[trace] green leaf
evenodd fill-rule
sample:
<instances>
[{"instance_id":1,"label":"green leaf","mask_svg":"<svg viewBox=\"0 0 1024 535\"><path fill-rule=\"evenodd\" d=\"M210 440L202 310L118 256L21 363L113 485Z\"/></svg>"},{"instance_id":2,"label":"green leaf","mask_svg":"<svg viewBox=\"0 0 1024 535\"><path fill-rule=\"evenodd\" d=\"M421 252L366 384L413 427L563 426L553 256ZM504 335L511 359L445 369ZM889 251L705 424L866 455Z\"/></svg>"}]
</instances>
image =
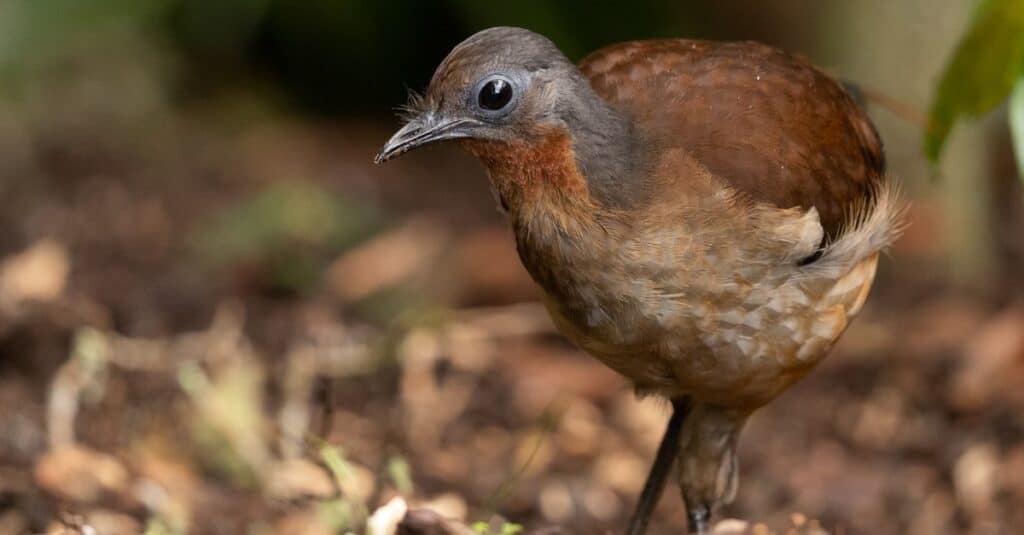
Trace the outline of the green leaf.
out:
<instances>
[{"instance_id":1,"label":"green leaf","mask_svg":"<svg viewBox=\"0 0 1024 535\"><path fill-rule=\"evenodd\" d=\"M320 502L317 507L318 519L320 523L331 530L336 532L345 530L357 523L356 520L359 515L354 505L350 502L342 498L329 500Z\"/></svg>"},{"instance_id":2,"label":"green leaf","mask_svg":"<svg viewBox=\"0 0 1024 535\"><path fill-rule=\"evenodd\" d=\"M1010 97L1008 110L1010 130L1017 161L1018 175L1024 181L1024 74L1018 80Z\"/></svg>"},{"instance_id":3,"label":"green leaf","mask_svg":"<svg viewBox=\"0 0 1024 535\"><path fill-rule=\"evenodd\" d=\"M325 443L319 448L319 454L321 459L328 467L334 477L336 482L340 488L350 478L354 475L353 469L346 459L342 450L338 447Z\"/></svg>"},{"instance_id":4,"label":"green leaf","mask_svg":"<svg viewBox=\"0 0 1024 535\"><path fill-rule=\"evenodd\" d=\"M396 456L389 459L387 463L387 471L391 479L395 484L399 492L404 495L410 495L413 491L413 484L410 465L404 458Z\"/></svg>"},{"instance_id":5,"label":"green leaf","mask_svg":"<svg viewBox=\"0 0 1024 535\"><path fill-rule=\"evenodd\" d=\"M1003 101L1010 92L1019 75L1024 71L1024 0L980 0L970 26L960 42L941 79L930 111L929 124L925 136L925 154L933 161L937 161L950 132L957 121L964 117L976 117L989 112Z\"/></svg>"},{"instance_id":6,"label":"green leaf","mask_svg":"<svg viewBox=\"0 0 1024 535\"><path fill-rule=\"evenodd\" d=\"M507 523L502 526L502 535L515 535L523 531L523 525L511 523Z\"/></svg>"}]
</instances>

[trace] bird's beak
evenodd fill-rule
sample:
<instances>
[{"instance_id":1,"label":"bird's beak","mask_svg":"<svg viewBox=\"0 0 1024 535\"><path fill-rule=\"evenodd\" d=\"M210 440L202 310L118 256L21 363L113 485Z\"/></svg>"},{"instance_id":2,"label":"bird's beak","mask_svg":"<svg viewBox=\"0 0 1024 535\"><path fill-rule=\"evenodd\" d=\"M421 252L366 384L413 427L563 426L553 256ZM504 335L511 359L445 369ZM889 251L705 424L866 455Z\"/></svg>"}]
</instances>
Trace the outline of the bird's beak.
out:
<instances>
[{"instance_id":1,"label":"bird's beak","mask_svg":"<svg viewBox=\"0 0 1024 535\"><path fill-rule=\"evenodd\" d=\"M469 128L481 124L477 121L472 119L443 117L433 112L426 112L413 118L390 138L375 158L375 163L380 164L411 150L433 142L470 137Z\"/></svg>"}]
</instances>

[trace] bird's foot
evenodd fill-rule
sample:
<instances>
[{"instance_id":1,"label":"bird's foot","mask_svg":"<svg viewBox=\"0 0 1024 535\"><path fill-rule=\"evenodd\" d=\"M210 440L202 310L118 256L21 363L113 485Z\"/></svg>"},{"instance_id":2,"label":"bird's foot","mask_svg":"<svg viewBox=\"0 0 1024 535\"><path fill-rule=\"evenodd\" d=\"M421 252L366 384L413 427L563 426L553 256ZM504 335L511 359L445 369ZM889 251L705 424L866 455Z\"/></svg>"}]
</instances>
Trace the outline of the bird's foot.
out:
<instances>
[{"instance_id":1,"label":"bird's foot","mask_svg":"<svg viewBox=\"0 0 1024 535\"><path fill-rule=\"evenodd\" d=\"M711 516L711 509L707 506L702 504L692 507L688 507L687 513L689 528L689 532L702 535L708 533Z\"/></svg>"}]
</instances>

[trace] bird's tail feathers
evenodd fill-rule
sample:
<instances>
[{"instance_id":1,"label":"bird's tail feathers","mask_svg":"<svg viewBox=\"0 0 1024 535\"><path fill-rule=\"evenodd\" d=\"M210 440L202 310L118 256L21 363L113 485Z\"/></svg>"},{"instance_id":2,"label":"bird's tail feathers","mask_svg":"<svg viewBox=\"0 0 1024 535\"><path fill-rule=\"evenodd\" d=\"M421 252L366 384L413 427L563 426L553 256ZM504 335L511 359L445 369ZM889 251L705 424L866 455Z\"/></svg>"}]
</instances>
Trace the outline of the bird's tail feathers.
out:
<instances>
[{"instance_id":1,"label":"bird's tail feathers","mask_svg":"<svg viewBox=\"0 0 1024 535\"><path fill-rule=\"evenodd\" d=\"M905 216L907 205L903 200L899 186L893 180L885 180L878 186L869 201L851 211L850 218L843 232L839 233L839 238L827 245L820 258L808 267L814 270L838 270L843 272L872 255L886 249L899 238L905 227Z\"/></svg>"}]
</instances>

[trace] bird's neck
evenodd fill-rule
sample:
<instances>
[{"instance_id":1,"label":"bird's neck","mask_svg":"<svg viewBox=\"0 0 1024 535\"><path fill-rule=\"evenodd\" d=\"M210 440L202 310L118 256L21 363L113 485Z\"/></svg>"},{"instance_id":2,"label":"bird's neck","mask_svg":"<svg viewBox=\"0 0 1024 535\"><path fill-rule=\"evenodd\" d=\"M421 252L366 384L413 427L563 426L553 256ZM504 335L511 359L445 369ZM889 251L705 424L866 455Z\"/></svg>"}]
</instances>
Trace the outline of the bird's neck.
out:
<instances>
[{"instance_id":1,"label":"bird's neck","mask_svg":"<svg viewBox=\"0 0 1024 535\"><path fill-rule=\"evenodd\" d=\"M644 174L637 164L640 144L630 120L608 106L588 85L560 106L558 121L550 125L537 127L528 138L514 141L479 140L473 139L462 141L463 145L487 167L493 185L504 208L514 215L523 205L541 200L558 198L570 204L591 204L596 209L618 210L633 207L648 189L640 183Z\"/></svg>"},{"instance_id":2,"label":"bird's neck","mask_svg":"<svg viewBox=\"0 0 1024 535\"><path fill-rule=\"evenodd\" d=\"M611 107L593 91L589 84L584 81L566 104L563 120L567 123L572 139L573 155L579 174L585 178L591 198L598 204L613 209L631 208L641 201L648 189L643 182L645 174L640 164L643 160L641 153L643 143L629 118Z\"/></svg>"},{"instance_id":3,"label":"bird's neck","mask_svg":"<svg viewBox=\"0 0 1024 535\"><path fill-rule=\"evenodd\" d=\"M580 149L581 144L564 129L553 128L539 135L534 143L514 143L472 140L463 142L467 149L481 160L488 169L493 188L508 215L516 237L518 252L525 266L535 280L550 294L561 295L571 290L573 283L561 267L588 263L612 245L614 230L626 223L626 212L616 199L612 205L603 197L605 184L595 180L593 173L583 174L582 169L593 169L594 156ZM601 170L614 177L615 169L608 167Z\"/></svg>"},{"instance_id":4,"label":"bird's neck","mask_svg":"<svg viewBox=\"0 0 1024 535\"><path fill-rule=\"evenodd\" d=\"M590 199L589 182L579 171L571 137L564 129L549 128L537 134L531 142L517 141L513 142L497 141L467 140L462 144L483 163L487 169L493 186L504 208L513 216L535 203L553 201L558 198L565 202L584 202Z\"/></svg>"}]
</instances>

